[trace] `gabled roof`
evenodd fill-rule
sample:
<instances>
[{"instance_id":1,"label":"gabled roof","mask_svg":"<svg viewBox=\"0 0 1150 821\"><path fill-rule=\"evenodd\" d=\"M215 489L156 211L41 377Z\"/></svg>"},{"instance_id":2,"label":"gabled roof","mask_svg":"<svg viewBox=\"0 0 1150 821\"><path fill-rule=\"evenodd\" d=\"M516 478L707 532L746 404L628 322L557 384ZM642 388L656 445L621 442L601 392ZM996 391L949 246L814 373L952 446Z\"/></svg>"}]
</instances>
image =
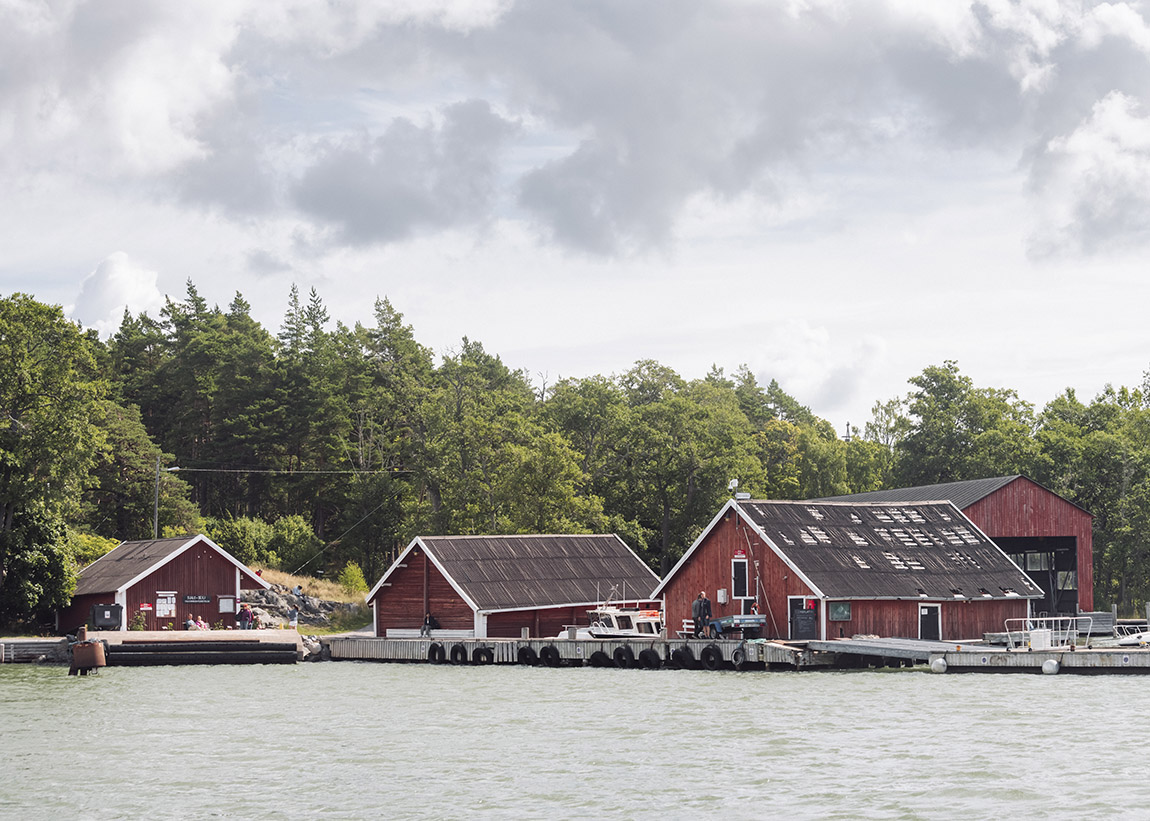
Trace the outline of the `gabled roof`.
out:
<instances>
[{"instance_id":1,"label":"gabled roof","mask_svg":"<svg viewBox=\"0 0 1150 821\"><path fill-rule=\"evenodd\" d=\"M991 598L1040 597L1042 592L1001 550L950 502L910 503L905 504L824 502L730 501L654 593L658 595L728 509L733 509L818 595L828 598L910 598L952 599L958 594L967 599Z\"/></svg>"},{"instance_id":2,"label":"gabled roof","mask_svg":"<svg viewBox=\"0 0 1150 821\"><path fill-rule=\"evenodd\" d=\"M615 587L617 598L646 600L659 578L616 534L599 535L432 536L415 538L367 596L369 603L415 548L421 548L463 599L476 611L494 611L570 605L596 604L607 598Z\"/></svg>"},{"instance_id":3,"label":"gabled roof","mask_svg":"<svg viewBox=\"0 0 1150 821\"><path fill-rule=\"evenodd\" d=\"M79 575L74 596L101 593L114 593L125 589L174 559L197 543L203 543L216 551L233 564L252 581L267 590L271 586L204 535L129 542L123 542L111 551L83 569Z\"/></svg>"},{"instance_id":4,"label":"gabled roof","mask_svg":"<svg viewBox=\"0 0 1150 821\"><path fill-rule=\"evenodd\" d=\"M952 501L960 510L964 510L1017 480L1024 480L1088 514L1086 509L1022 474L1014 475L892 489L841 496L825 497L812 501L851 501L897 502Z\"/></svg>"},{"instance_id":5,"label":"gabled roof","mask_svg":"<svg viewBox=\"0 0 1150 821\"><path fill-rule=\"evenodd\" d=\"M1008 476L996 477L876 491L841 496L825 497L814 501L842 501L907 502L950 501L960 509L964 509L1020 478L1024 478L1019 474Z\"/></svg>"}]
</instances>

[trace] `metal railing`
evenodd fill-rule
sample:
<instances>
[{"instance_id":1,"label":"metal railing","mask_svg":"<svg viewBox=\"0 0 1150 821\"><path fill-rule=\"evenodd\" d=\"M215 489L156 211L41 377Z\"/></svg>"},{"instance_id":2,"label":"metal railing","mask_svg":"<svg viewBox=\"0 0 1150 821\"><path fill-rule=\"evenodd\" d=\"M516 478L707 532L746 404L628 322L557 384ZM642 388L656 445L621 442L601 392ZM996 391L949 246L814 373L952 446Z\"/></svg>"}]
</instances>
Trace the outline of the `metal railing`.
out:
<instances>
[{"instance_id":1,"label":"metal railing","mask_svg":"<svg viewBox=\"0 0 1150 821\"><path fill-rule=\"evenodd\" d=\"M1077 616L1049 616L1045 617L1015 618L1004 620L1009 650L1025 649L1042 650L1057 649L1076 646L1080 631L1080 622L1086 621L1085 632L1088 636L1093 623L1089 617Z\"/></svg>"}]
</instances>

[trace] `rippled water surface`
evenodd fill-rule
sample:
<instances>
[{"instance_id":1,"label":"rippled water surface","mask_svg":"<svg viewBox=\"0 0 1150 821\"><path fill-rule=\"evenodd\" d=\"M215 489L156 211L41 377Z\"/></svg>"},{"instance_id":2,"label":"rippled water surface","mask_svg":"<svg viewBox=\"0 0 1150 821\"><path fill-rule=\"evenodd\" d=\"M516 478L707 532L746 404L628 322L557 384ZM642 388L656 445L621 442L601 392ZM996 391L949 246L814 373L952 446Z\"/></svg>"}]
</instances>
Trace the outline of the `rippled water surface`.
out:
<instances>
[{"instance_id":1,"label":"rippled water surface","mask_svg":"<svg viewBox=\"0 0 1150 821\"><path fill-rule=\"evenodd\" d=\"M1150 816L1145 677L931 675L923 672L753 673L497 667L467 668L347 662L263 667L111 668L92 678L69 678L62 667L0 666L0 818L691 818L1144 818Z\"/></svg>"}]
</instances>

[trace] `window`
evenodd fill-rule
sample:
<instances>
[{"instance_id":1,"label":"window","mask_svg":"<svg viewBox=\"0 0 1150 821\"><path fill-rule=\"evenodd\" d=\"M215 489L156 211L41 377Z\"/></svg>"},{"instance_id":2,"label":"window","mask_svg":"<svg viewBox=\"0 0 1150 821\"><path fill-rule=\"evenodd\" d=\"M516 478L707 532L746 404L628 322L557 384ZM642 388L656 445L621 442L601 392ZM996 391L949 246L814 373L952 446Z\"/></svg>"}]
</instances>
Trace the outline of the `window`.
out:
<instances>
[{"instance_id":1,"label":"window","mask_svg":"<svg viewBox=\"0 0 1150 821\"><path fill-rule=\"evenodd\" d=\"M621 630L631 630L633 626L631 617L626 615L616 615L615 620L617 628Z\"/></svg>"},{"instance_id":2,"label":"window","mask_svg":"<svg viewBox=\"0 0 1150 821\"><path fill-rule=\"evenodd\" d=\"M851 621L851 602L847 601L833 601L828 603L828 619L831 621Z\"/></svg>"},{"instance_id":3,"label":"window","mask_svg":"<svg viewBox=\"0 0 1150 821\"><path fill-rule=\"evenodd\" d=\"M236 612L235 605L235 598L230 596L219 596L219 613L223 614L227 613L228 614Z\"/></svg>"},{"instance_id":4,"label":"window","mask_svg":"<svg viewBox=\"0 0 1150 821\"><path fill-rule=\"evenodd\" d=\"M1044 553L1028 553L1026 556L1026 570L1031 571L1044 570L1048 570L1047 555Z\"/></svg>"},{"instance_id":5,"label":"window","mask_svg":"<svg viewBox=\"0 0 1150 821\"><path fill-rule=\"evenodd\" d=\"M732 598L746 598L748 595L748 567L746 558L737 558L732 561Z\"/></svg>"},{"instance_id":6,"label":"window","mask_svg":"<svg viewBox=\"0 0 1150 821\"><path fill-rule=\"evenodd\" d=\"M1077 589L1077 575L1076 571L1058 571L1058 590L1068 590Z\"/></svg>"}]
</instances>

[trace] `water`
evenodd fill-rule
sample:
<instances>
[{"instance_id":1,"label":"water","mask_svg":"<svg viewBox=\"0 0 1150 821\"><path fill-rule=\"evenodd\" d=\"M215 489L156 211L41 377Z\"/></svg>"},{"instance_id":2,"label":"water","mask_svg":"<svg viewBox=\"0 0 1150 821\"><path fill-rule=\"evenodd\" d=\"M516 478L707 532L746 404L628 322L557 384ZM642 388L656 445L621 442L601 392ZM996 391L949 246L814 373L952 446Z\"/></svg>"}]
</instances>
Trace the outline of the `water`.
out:
<instances>
[{"instance_id":1,"label":"water","mask_svg":"<svg viewBox=\"0 0 1150 821\"><path fill-rule=\"evenodd\" d=\"M111 668L92 678L67 677L64 667L0 666L0 817L7 818L539 818L701 819L706 818L1141 818L1150 813L1143 677L933 675L920 672L756 673L430 666L347 663L254 667Z\"/></svg>"}]
</instances>

